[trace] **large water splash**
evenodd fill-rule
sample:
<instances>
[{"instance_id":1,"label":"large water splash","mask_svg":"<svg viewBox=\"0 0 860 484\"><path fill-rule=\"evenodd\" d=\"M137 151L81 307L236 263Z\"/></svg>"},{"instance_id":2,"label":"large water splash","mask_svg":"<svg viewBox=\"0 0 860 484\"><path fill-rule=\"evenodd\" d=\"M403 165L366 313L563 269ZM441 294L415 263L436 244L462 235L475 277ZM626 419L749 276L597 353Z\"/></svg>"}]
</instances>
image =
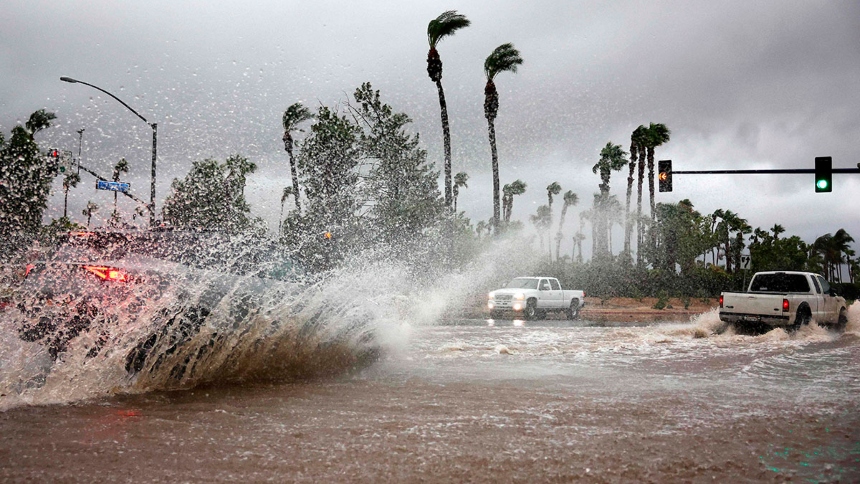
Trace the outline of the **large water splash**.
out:
<instances>
[{"instance_id":1,"label":"large water splash","mask_svg":"<svg viewBox=\"0 0 860 484\"><path fill-rule=\"evenodd\" d=\"M116 305L101 304L98 317L81 326L73 303L60 308L59 301L80 301L104 296L105 284L91 283L73 297L54 293L47 302L31 288L30 304L41 305L36 312L7 307L0 316L0 409L25 404L63 403L106 395L192 388L199 385L260 381L280 381L341 374L367 365L383 353L402 345L407 329L403 322L412 307L408 271L396 265L355 266L332 272L315 281L302 283L277 281L253 275L237 277L211 271L187 270L181 265L160 263L157 271L148 267L146 283L128 286L131 293L115 299ZM23 337L22 328L30 328L30 337Z\"/></svg>"}]
</instances>

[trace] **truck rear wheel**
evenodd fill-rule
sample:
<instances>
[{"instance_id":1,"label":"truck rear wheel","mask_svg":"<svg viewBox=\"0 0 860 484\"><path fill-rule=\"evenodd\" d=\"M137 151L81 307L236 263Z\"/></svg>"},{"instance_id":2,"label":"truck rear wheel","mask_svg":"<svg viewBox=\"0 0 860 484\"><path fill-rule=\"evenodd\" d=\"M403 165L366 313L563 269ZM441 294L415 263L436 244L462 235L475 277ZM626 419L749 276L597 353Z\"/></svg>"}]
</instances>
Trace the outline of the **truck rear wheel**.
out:
<instances>
[{"instance_id":1,"label":"truck rear wheel","mask_svg":"<svg viewBox=\"0 0 860 484\"><path fill-rule=\"evenodd\" d=\"M848 318L846 309L842 308L839 313L839 316L837 322L837 329L842 330L846 328L848 322Z\"/></svg>"},{"instance_id":2,"label":"truck rear wheel","mask_svg":"<svg viewBox=\"0 0 860 484\"><path fill-rule=\"evenodd\" d=\"M578 299L573 299L570 304L569 308L566 312L567 318L569 320L574 320L579 319L580 312L579 301Z\"/></svg>"},{"instance_id":3,"label":"truck rear wheel","mask_svg":"<svg viewBox=\"0 0 860 484\"><path fill-rule=\"evenodd\" d=\"M800 329L804 325L808 325L811 320L811 312L807 306L801 306L798 310L796 316L795 321L791 329L792 331L796 331Z\"/></svg>"}]
</instances>

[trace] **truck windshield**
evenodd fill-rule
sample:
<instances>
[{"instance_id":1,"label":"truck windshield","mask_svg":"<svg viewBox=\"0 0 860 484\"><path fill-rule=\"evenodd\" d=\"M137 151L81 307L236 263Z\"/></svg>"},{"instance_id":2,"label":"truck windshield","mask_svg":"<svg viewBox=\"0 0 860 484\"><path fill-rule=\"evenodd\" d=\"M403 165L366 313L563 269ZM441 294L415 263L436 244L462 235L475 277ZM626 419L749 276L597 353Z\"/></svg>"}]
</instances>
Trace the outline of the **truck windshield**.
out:
<instances>
[{"instance_id":1,"label":"truck windshield","mask_svg":"<svg viewBox=\"0 0 860 484\"><path fill-rule=\"evenodd\" d=\"M776 274L759 274L755 276L751 283L750 288L750 292L769 292L792 293L809 293L810 289L806 275L796 274L774 273Z\"/></svg>"},{"instance_id":2,"label":"truck windshield","mask_svg":"<svg viewBox=\"0 0 860 484\"><path fill-rule=\"evenodd\" d=\"M530 278L515 278L505 285L506 288L536 289L537 289L538 285L538 280Z\"/></svg>"}]
</instances>

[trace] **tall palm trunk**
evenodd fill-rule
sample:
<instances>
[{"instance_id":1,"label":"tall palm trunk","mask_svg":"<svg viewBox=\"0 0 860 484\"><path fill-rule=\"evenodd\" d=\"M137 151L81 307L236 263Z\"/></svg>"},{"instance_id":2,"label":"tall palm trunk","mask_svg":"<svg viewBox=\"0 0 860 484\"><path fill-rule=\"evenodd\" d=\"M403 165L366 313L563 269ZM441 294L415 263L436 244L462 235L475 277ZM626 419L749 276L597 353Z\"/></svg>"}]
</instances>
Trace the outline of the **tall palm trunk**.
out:
<instances>
[{"instance_id":1,"label":"tall palm trunk","mask_svg":"<svg viewBox=\"0 0 860 484\"><path fill-rule=\"evenodd\" d=\"M559 224L557 233L556 238L556 255L560 260L560 247L562 239L562 231L563 225L567 210L568 210L569 204L565 203L562 208L560 216Z\"/></svg>"},{"instance_id":2,"label":"tall palm trunk","mask_svg":"<svg viewBox=\"0 0 860 484\"><path fill-rule=\"evenodd\" d=\"M642 162L644 155L644 147L639 146L638 178L637 187L637 216L636 220L637 228L637 265L641 265L643 261L642 252L642 243L644 235L643 227L641 222L642 216L642 196L645 164Z\"/></svg>"},{"instance_id":3,"label":"tall palm trunk","mask_svg":"<svg viewBox=\"0 0 860 484\"><path fill-rule=\"evenodd\" d=\"M647 162L648 168L650 205L651 217L652 221L656 220L655 204L654 181L654 147L649 147L647 151Z\"/></svg>"},{"instance_id":4,"label":"tall palm trunk","mask_svg":"<svg viewBox=\"0 0 860 484\"><path fill-rule=\"evenodd\" d=\"M297 213L301 214L301 210L299 196L299 184L296 165L293 152L293 139L289 131L286 131L283 138L285 146L285 150L287 151L289 159L292 183L293 187L293 192Z\"/></svg>"},{"instance_id":5,"label":"tall palm trunk","mask_svg":"<svg viewBox=\"0 0 860 484\"><path fill-rule=\"evenodd\" d=\"M452 170L451 153L450 136L449 121L446 102L444 92L440 79L435 80L438 92L441 115L441 119L443 131L443 141L445 162L444 163L445 191L445 203L447 207L451 208L453 199L452 190Z\"/></svg>"},{"instance_id":6,"label":"tall palm trunk","mask_svg":"<svg viewBox=\"0 0 860 484\"><path fill-rule=\"evenodd\" d=\"M500 221L500 205L499 194L500 190L499 171L496 143L496 138L493 117L488 117L488 132L491 149L492 164L493 184L493 214L494 230L496 234L498 232Z\"/></svg>"},{"instance_id":7,"label":"tall palm trunk","mask_svg":"<svg viewBox=\"0 0 860 484\"><path fill-rule=\"evenodd\" d=\"M633 182L634 182L634 173L636 165L636 152L637 148L634 142L632 143L630 149L630 154L631 158L628 166L629 168L629 175L627 181L625 221L624 253L627 254L628 260L632 262L631 240L632 232L632 222L630 210Z\"/></svg>"}]
</instances>

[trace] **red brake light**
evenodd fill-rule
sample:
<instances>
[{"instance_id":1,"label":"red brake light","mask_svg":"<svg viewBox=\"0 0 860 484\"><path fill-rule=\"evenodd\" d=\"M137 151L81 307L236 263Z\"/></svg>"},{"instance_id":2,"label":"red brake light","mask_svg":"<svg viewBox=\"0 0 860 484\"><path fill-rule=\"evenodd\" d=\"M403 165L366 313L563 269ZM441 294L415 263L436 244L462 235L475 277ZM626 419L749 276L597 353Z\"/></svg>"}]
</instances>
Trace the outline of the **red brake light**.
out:
<instances>
[{"instance_id":1,"label":"red brake light","mask_svg":"<svg viewBox=\"0 0 860 484\"><path fill-rule=\"evenodd\" d=\"M787 299L783 299L782 306L783 313L784 312L788 312L790 307L789 300Z\"/></svg>"},{"instance_id":2,"label":"red brake light","mask_svg":"<svg viewBox=\"0 0 860 484\"><path fill-rule=\"evenodd\" d=\"M101 266L94 266L84 265L83 268L103 280L107 280L119 282L128 282L128 276L125 272L118 269Z\"/></svg>"},{"instance_id":3,"label":"red brake light","mask_svg":"<svg viewBox=\"0 0 860 484\"><path fill-rule=\"evenodd\" d=\"M722 308L723 308L724 298L725 297L721 294L719 298L719 307Z\"/></svg>"}]
</instances>

